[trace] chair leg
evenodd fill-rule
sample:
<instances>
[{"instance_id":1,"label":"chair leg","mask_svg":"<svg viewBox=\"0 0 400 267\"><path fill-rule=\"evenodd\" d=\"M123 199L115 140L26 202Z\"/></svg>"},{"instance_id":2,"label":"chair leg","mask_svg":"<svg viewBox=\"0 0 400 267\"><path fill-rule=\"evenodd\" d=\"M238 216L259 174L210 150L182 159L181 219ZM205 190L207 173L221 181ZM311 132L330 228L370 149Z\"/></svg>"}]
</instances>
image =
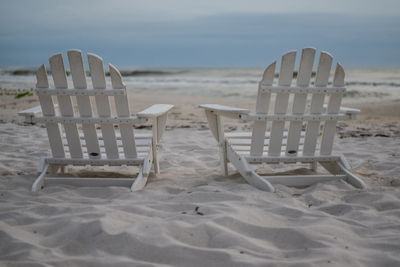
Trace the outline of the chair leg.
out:
<instances>
[{"instance_id":1,"label":"chair leg","mask_svg":"<svg viewBox=\"0 0 400 267\"><path fill-rule=\"evenodd\" d=\"M228 154L227 156L229 160L235 167L245 180L251 185L261 190L270 192L274 192L276 190L275 189L270 182L258 175L243 156L241 157L234 152L229 146L227 149Z\"/></svg>"},{"instance_id":2,"label":"chair leg","mask_svg":"<svg viewBox=\"0 0 400 267\"><path fill-rule=\"evenodd\" d=\"M134 182L131 187L131 191L137 191L143 189L147 182L148 176L143 174L144 169L143 165L140 169L138 174Z\"/></svg>"},{"instance_id":3,"label":"chair leg","mask_svg":"<svg viewBox=\"0 0 400 267\"><path fill-rule=\"evenodd\" d=\"M338 165L341 169L347 176L346 181L347 182L357 188L364 189L366 189L366 186L364 182L357 176L350 172L349 164L347 162L344 158L345 157L341 157L340 161L337 163Z\"/></svg>"},{"instance_id":4,"label":"chair leg","mask_svg":"<svg viewBox=\"0 0 400 267\"><path fill-rule=\"evenodd\" d=\"M228 176L227 155L227 146L224 134L224 125L222 117L218 115L217 117L216 115L216 123L218 135L218 142L220 155L220 159L222 172L224 176Z\"/></svg>"},{"instance_id":5,"label":"chair leg","mask_svg":"<svg viewBox=\"0 0 400 267\"><path fill-rule=\"evenodd\" d=\"M34 182L31 190L32 192L36 192L44 187L44 179L46 174L49 167L48 163L47 165L46 163L43 167L42 171L39 176Z\"/></svg>"},{"instance_id":6,"label":"chair leg","mask_svg":"<svg viewBox=\"0 0 400 267\"><path fill-rule=\"evenodd\" d=\"M68 173L67 166L60 166L60 170L61 174L65 174Z\"/></svg>"},{"instance_id":7,"label":"chair leg","mask_svg":"<svg viewBox=\"0 0 400 267\"><path fill-rule=\"evenodd\" d=\"M154 171L156 175L160 173L159 161L158 158L157 150L157 146L155 143L155 147L154 145L152 155L153 157Z\"/></svg>"},{"instance_id":8,"label":"chair leg","mask_svg":"<svg viewBox=\"0 0 400 267\"><path fill-rule=\"evenodd\" d=\"M228 163L227 154L226 145L226 141L224 140L222 144L221 143L219 148L220 152L220 157L221 169L224 176L228 176Z\"/></svg>"},{"instance_id":9,"label":"chair leg","mask_svg":"<svg viewBox=\"0 0 400 267\"><path fill-rule=\"evenodd\" d=\"M49 170L51 175L56 175L60 169L61 166L55 165L51 165L49 166L50 170Z\"/></svg>"},{"instance_id":10,"label":"chair leg","mask_svg":"<svg viewBox=\"0 0 400 267\"><path fill-rule=\"evenodd\" d=\"M141 166L138 174L134 182L131 187L131 192L140 190L144 188L147 182L148 178L152 163L153 163L153 154L150 154L149 156L145 158L143 165Z\"/></svg>"},{"instance_id":11,"label":"chair leg","mask_svg":"<svg viewBox=\"0 0 400 267\"><path fill-rule=\"evenodd\" d=\"M346 174L346 178L344 180L348 183L352 185L357 188L363 189L367 188L364 182L358 177L352 173L350 171L349 165L345 159L342 156L338 162L320 162L321 165L332 174Z\"/></svg>"},{"instance_id":12,"label":"chair leg","mask_svg":"<svg viewBox=\"0 0 400 267\"><path fill-rule=\"evenodd\" d=\"M315 161L311 163L310 164L310 169L314 172L316 172L317 171L318 163L319 162Z\"/></svg>"},{"instance_id":13,"label":"chair leg","mask_svg":"<svg viewBox=\"0 0 400 267\"><path fill-rule=\"evenodd\" d=\"M154 167L154 171L156 175L160 173L159 168L159 164L157 152L158 146L158 141L157 141L159 133L157 132L161 129L158 129L158 122L157 118L155 118L153 119L152 130L152 148Z\"/></svg>"}]
</instances>

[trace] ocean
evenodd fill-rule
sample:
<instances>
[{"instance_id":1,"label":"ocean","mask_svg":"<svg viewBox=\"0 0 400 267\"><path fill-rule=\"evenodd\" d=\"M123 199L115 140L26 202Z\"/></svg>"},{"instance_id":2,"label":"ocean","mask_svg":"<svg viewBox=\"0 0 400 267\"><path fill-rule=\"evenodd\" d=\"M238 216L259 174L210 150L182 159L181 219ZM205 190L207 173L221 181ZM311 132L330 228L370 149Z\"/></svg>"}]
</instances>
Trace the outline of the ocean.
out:
<instances>
[{"instance_id":1,"label":"ocean","mask_svg":"<svg viewBox=\"0 0 400 267\"><path fill-rule=\"evenodd\" d=\"M153 92L165 94L220 97L237 99L244 98L255 98L257 94L258 83L260 80L263 72L263 68L161 68L153 69L121 68L121 72L128 90L140 92ZM344 102L363 102L392 99L400 99L400 68L345 68L346 76L346 83L347 91L344 97ZM0 88L5 89L30 89L35 87L35 69L29 68L4 68L0 70ZM71 85L72 84L71 77L67 76ZM51 79L48 80L52 83Z\"/></svg>"}]
</instances>

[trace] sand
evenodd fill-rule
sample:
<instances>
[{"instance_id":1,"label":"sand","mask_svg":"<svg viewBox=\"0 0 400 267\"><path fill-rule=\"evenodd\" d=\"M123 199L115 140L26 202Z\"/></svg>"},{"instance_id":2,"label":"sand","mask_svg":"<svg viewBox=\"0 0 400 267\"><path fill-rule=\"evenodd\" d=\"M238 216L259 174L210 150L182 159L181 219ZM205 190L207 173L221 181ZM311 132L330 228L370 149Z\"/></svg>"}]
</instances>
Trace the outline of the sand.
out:
<instances>
[{"instance_id":1,"label":"sand","mask_svg":"<svg viewBox=\"0 0 400 267\"><path fill-rule=\"evenodd\" d=\"M16 111L37 105L37 100L34 96L15 99L11 96L0 96L0 265L11 266L249 266L400 266L400 141L399 103L394 101L375 104L351 105L365 108L358 121L340 123L334 151L345 155L356 173L366 182L368 189L362 192L341 181L318 184L302 189L278 185L276 193L263 192L247 184L230 165L229 176L223 177L219 169L217 148L202 111L197 108L198 103L219 103L254 108L251 100L214 99L205 97L167 97L148 94L136 94L130 98L135 112L153 103L172 103L177 106L170 116L160 151L161 175L151 174L145 190L133 193L126 188L117 187L99 188L80 188L60 185L48 187L36 194L29 192L35 178L39 157L49 151L45 128L25 124L15 115ZM227 129L233 131L247 130L250 125L245 123L238 124L228 120ZM271 171L283 171L274 167L265 167Z\"/></svg>"}]
</instances>

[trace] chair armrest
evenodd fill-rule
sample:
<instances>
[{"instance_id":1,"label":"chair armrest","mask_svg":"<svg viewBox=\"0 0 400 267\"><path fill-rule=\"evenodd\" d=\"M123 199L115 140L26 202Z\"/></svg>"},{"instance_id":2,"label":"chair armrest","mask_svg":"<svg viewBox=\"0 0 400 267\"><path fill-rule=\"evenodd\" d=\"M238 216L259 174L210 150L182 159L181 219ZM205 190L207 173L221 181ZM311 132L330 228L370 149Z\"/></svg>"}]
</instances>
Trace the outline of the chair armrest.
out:
<instances>
[{"instance_id":1,"label":"chair armrest","mask_svg":"<svg viewBox=\"0 0 400 267\"><path fill-rule=\"evenodd\" d=\"M153 135L152 138L153 146L156 152L158 144L164 132L166 124L168 110L169 111L175 106L168 104L155 104L148 108L136 114L138 118L152 119L152 131ZM157 174L158 172L158 164L157 162L155 168ZM153 156L155 157L154 161L158 162L156 158L157 157L154 153Z\"/></svg>"},{"instance_id":2,"label":"chair armrest","mask_svg":"<svg viewBox=\"0 0 400 267\"><path fill-rule=\"evenodd\" d=\"M340 107L340 111L341 113L352 114L356 114L360 113L360 110L359 109L351 108L344 107Z\"/></svg>"},{"instance_id":3,"label":"chair armrest","mask_svg":"<svg viewBox=\"0 0 400 267\"><path fill-rule=\"evenodd\" d=\"M18 115L23 116L31 116L40 115L42 113L41 106L37 106L35 107L34 107L18 112Z\"/></svg>"},{"instance_id":4,"label":"chair armrest","mask_svg":"<svg viewBox=\"0 0 400 267\"><path fill-rule=\"evenodd\" d=\"M357 114L360 113L360 110L358 109L343 107L340 107L340 111L338 112L346 114L347 118L350 120L352 120L356 119Z\"/></svg>"},{"instance_id":5,"label":"chair armrest","mask_svg":"<svg viewBox=\"0 0 400 267\"><path fill-rule=\"evenodd\" d=\"M166 113L171 110L174 106L173 105L165 104L155 104L148 108L138 113L137 112L137 117L148 118L155 118L160 116Z\"/></svg>"},{"instance_id":6,"label":"chair armrest","mask_svg":"<svg viewBox=\"0 0 400 267\"><path fill-rule=\"evenodd\" d=\"M233 118L240 118L240 115L245 114L247 114L251 111L247 109L233 107L229 106L225 106L216 104L203 104L198 107L205 109L206 111L210 111L222 116Z\"/></svg>"},{"instance_id":7,"label":"chair armrest","mask_svg":"<svg viewBox=\"0 0 400 267\"><path fill-rule=\"evenodd\" d=\"M17 113L19 116L23 116L25 117L25 121L23 122L32 124L34 123L33 121L34 117L36 117L42 114L41 106L37 106L35 107L34 107L21 111Z\"/></svg>"},{"instance_id":8,"label":"chair armrest","mask_svg":"<svg viewBox=\"0 0 400 267\"><path fill-rule=\"evenodd\" d=\"M351 108L343 107L341 106L339 111L340 113L351 114L355 114L360 113L360 110L359 109ZM327 104L323 104L324 112L326 112L327 106Z\"/></svg>"},{"instance_id":9,"label":"chair armrest","mask_svg":"<svg viewBox=\"0 0 400 267\"><path fill-rule=\"evenodd\" d=\"M348 118L346 119L351 120L356 119L357 114L361 112L360 111L359 109L343 107L340 107L339 113L346 114ZM327 104L323 104L324 112L326 112L327 106Z\"/></svg>"},{"instance_id":10,"label":"chair armrest","mask_svg":"<svg viewBox=\"0 0 400 267\"><path fill-rule=\"evenodd\" d=\"M25 121L23 122L33 124L35 123L34 119L42 114L41 106L39 105L19 112L17 113L19 116L23 116L25 117ZM56 109L56 113L59 107L58 104L54 104L54 108Z\"/></svg>"}]
</instances>

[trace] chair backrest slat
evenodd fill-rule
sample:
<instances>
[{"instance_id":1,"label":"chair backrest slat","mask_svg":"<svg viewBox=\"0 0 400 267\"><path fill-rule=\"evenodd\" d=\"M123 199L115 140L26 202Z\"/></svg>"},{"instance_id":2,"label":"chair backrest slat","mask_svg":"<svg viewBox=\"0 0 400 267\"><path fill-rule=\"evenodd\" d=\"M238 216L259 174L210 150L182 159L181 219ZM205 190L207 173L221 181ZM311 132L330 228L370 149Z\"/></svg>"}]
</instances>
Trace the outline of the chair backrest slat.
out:
<instances>
[{"instance_id":1,"label":"chair backrest slat","mask_svg":"<svg viewBox=\"0 0 400 267\"><path fill-rule=\"evenodd\" d=\"M38 95L41 106L42 112L44 116L55 116L55 110L53 100L51 96L49 95ZM44 64L40 66L40 67L36 73L36 80L37 78L36 88L49 88L49 84L45 65Z\"/></svg>"},{"instance_id":2,"label":"chair backrest slat","mask_svg":"<svg viewBox=\"0 0 400 267\"><path fill-rule=\"evenodd\" d=\"M50 147L54 158L64 158L65 156L64 148L58 123L46 123L46 127L49 140ZM55 116L55 110L53 100L51 95L39 95L39 101L41 105L43 116ZM42 65L38 70L36 74L37 81L36 88L49 88L47 73L45 66L46 65Z\"/></svg>"},{"instance_id":3,"label":"chair backrest slat","mask_svg":"<svg viewBox=\"0 0 400 267\"><path fill-rule=\"evenodd\" d=\"M296 82L298 87L308 87L311 77L315 54L315 48L306 48L302 50L302 53ZM293 121L290 122L286 152L287 155L296 155L298 151L299 147L300 136L303 124L303 121ZM295 93L294 98L293 104L292 113L297 115L304 114L306 103L307 97L307 93L300 92L302 93Z\"/></svg>"},{"instance_id":4,"label":"chair backrest slat","mask_svg":"<svg viewBox=\"0 0 400 267\"><path fill-rule=\"evenodd\" d=\"M82 52L78 50L71 50L67 52L74 88L83 90L87 89L86 73L84 68ZM92 159L96 159L101 158L100 148L96 131L96 128L94 124L82 124L82 129L86 143L87 147L87 151L88 157ZM89 96L77 95L76 98L80 117L92 117L92 107L91 102Z\"/></svg>"},{"instance_id":5,"label":"chair backrest slat","mask_svg":"<svg viewBox=\"0 0 400 267\"><path fill-rule=\"evenodd\" d=\"M329 76L331 68L332 62L332 57L329 53L325 52L321 52L319 60L318 67L316 74L315 85L317 87L324 87L328 85ZM311 156L315 154L316 145L319 134L320 121L310 121L307 125L304 146L303 154L307 156ZM323 106L326 93L313 93L311 101L310 114L321 114L323 111Z\"/></svg>"},{"instance_id":6,"label":"chair backrest slat","mask_svg":"<svg viewBox=\"0 0 400 267\"><path fill-rule=\"evenodd\" d=\"M296 56L296 51L292 51L284 55L282 58L278 84L281 86L290 86L293 78L293 73ZM271 136L269 145L268 156L279 156L281 152L281 149L283 134L285 123L284 121L273 121L271 131ZM274 113L277 114L286 114L288 105L289 93L283 92L277 94L276 99Z\"/></svg>"},{"instance_id":7,"label":"chair backrest slat","mask_svg":"<svg viewBox=\"0 0 400 267\"><path fill-rule=\"evenodd\" d=\"M123 123L120 123L119 126L121 137L122 142L124 149L124 153L126 158L133 158L137 157L137 153L136 149L134 133L132 125L127 124ZM129 105L127 95L116 95L114 97L117 113L119 117L129 117L130 115ZM125 86L122 80L122 77L119 71L110 63L109 68L112 86L113 89L117 89L126 90Z\"/></svg>"},{"instance_id":8,"label":"chair backrest slat","mask_svg":"<svg viewBox=\"0 0 400 267\"><path fill-rule=\"evenodd\" d=\"M263 74L263 78L259 85L256 108L256 113L267 114L268 112L271 95L271 92L264 92L260 89L262 85L267 85L269 86L273 84L274 79L276 62L275 62L268 66ZM263 153L263 147L266 129L267 121L257 121L254 123L251 142L251 147L250 152L251 156L261 156Z\"/></svg>"},{"instance_id":9,"label":"chair backrest slat","mask_svg":"<svg viewBox=\"0 0 400 267\"><path fill-rule=\"evenodd\" d=\"M67 91L68 86L63 58L61 54L56 54L49 59L50 65L55 87L58 89L66 89ZM70 153L72 158L82 158L83 155L82 152L79 134L75 123L64 123L65 133L69 148ZM59 95L57 96L60 110L62 116L67 117L74 117L74 112L70 96Z\"/></svg>"},{"instance_id":10,"label":"chair backrest slat","mask_svg":"<svg viewBox=\"0 0 400 267\"><path fill-rule=\"evenodd\" d=\"M332 149L336 128L337 120L333 120L331 121L326 121L324 129L321 144L320 155L331 155ZM329 98L327 109L327 114L335 114L339 113L342 97L342 93L332 93ZM338 63L336 67L333 82L333 86L338 87L344 87L344 80L345 74L342 66Z\"/></svg>"},{"instance_id":11,"label":"chair backrest slat","mask_svg":"<svg viewBox=\"0 0 400 267\"><path fill-rule=\"evenodd\" d=\"M106 88L106 84L104 70L103 62L101 58L96 55L88 53L88 61L93 85L94 89L102 90ZM114 127L112 123L102 123L101 126L102 133L107 157L111 159L115 159L119 158L119 156ZM95 96L97 110L99 117L111 117L110 105L109 101L108 96L99 95Z\"/></svg>"}]
</instances>

